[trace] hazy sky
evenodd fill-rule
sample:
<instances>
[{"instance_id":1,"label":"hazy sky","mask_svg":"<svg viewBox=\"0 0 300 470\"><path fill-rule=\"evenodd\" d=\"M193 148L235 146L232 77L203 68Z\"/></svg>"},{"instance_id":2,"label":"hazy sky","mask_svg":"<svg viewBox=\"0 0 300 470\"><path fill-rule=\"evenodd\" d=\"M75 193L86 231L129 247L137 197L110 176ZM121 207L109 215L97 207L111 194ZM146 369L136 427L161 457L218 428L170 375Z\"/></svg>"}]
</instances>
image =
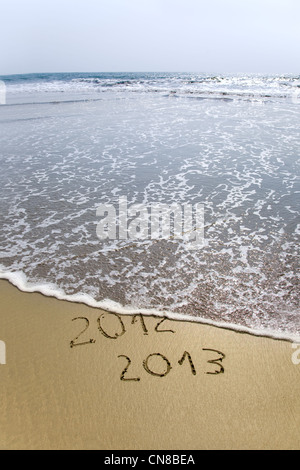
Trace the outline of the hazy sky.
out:
<instances>
[{"instance_id":1,"label":"hazy sky","mask_svg":"<svg viewBox=\"0 0 300 470\"><path fill-rule=\"evenodd\" d=\"M0 26L0 74L43 72L60 72L143 71L231 72L300 73L300 0L4 0L0 0L1 21Z\"/></svg>"}]
</instances>

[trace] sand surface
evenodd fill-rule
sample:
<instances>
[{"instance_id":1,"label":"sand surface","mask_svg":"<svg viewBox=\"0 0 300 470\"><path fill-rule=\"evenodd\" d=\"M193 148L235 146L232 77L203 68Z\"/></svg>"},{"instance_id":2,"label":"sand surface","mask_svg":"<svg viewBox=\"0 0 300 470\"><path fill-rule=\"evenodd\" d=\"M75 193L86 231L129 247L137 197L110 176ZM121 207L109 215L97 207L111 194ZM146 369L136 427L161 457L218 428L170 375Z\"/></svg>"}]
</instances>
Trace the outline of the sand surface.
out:
<instances>
[{"instance_id":1,"label":"sand surface","mask_svg":"<svg viewBox=\"0 0 300 470\"><path fill-rule=\"evenodd\" d=\"M66 302L34 293L23 293L6 281L0 281L0 338L6 345L6 364L0 365L0 449L83 449L130 450L263 449L300 449L300 366L292 363L292 354L296 352L290 342L270 339L194 323L168 320L152 317L118 316L80 304Z\"/></svg>"}]
</instances>

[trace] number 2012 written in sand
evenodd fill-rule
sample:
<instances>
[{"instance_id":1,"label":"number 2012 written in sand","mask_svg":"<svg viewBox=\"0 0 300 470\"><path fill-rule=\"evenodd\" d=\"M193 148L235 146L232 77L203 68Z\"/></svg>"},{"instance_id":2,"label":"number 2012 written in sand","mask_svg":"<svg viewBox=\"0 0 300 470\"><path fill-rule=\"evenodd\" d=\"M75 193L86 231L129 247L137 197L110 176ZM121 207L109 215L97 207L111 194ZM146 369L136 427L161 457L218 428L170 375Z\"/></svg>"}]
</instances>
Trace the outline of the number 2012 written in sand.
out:
<instances>
[{"instance_id":1,"label":"number 2012 written in sand","mask_svg":"<svg viewBox=\"0 0 300 470\"><path fill-rule=\"evenodd\" d=\"M141 370L154 377L158 377L162 378L167 376L175 366L171 364L170 360L165 355L160 352L152 352L142 361ZM226 358L224 353L215 349L206 348L202 348L203 361L205 361L209 367L204 374L213 375L219 375L225 372L223 361ZM126 334L126 329L123 320L119 315L110 313L109 316L114 316L117 320L117 327L112 328L104 325L106 314L99 316L97 320L98 329L101 335L109 340L116 340ZM85 317L76 317L71 320L74 322L79 321L85 324L83 328L74 339L70 341L70 347L73 348L80 346L84 346L96 343L96 339L85 339L91 321ZM130 369L132 362L132 358L125 354L121 354L116 357L123 361L120 377L121 381L134 382L138 382L142 379L138 376L130 375ZM188 366L192 375L196 377L197 373L195 362L190 352L185 350L180 353L175 363L178 367L186 363ZM175 334L174 330L168 329L162 325L169 319L165 317L159 319L154 328L154 333L159 334ZM140 314L132 316L131 326L139 321L142 333L148 336L149 332L143 315Z\"/></svg>"}]
</instances>

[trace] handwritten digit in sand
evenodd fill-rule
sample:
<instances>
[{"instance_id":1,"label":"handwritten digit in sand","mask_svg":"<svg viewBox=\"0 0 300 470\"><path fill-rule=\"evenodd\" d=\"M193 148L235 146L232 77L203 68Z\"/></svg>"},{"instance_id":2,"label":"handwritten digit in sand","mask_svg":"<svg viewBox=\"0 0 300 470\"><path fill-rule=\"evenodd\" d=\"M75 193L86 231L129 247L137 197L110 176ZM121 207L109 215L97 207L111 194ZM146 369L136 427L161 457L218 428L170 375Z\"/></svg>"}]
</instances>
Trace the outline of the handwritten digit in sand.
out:
<instances>
[{"instance_id":1,"label":"handwritten digit in sand","mask_svg":"<svg viewBox=\"0 0 300 470\"><path fill-rule=\"evenodd\" d=\"M127 356L123 355L119 355L118 358L122 357L126 358L127 362L127 364L125 368L123 370L120 377L120 380L125 381L140 381L140 378L125 378L125 374L126 374L131 363L131 359Z\"/></svg>"},{"instance_id":2,"label":"handwritten digit in sand","mask_svg":"<svg viewBox=\"0 0 300 470\"><path fill-rule=\"evenodd\" d=\"M139 314L135 315L132 318L131 324L132 324L136 323L137 319L139 319L144 333L142 334L147 335L148 335L148 329L146 327L143 315Z\"/></svg>"},{"instance_id":3,"label":"handwritten digit in sand","mask_svg":"<svg viewBox=\"0 0 300 470\"><path fill-rule=\"evenodd\" d=\"M209 351L214 352L220 355L221 356L216 359L206 361L208 362L208 363L217 365L219 368L220 369L213 371L215 372L206 372L206 374L214 375L218 375L219 374L224 373L225 370L222 364L221 364L224 358L226 357L225 354L219 351L212 349L205 349L204 347L203 351Z\"/></svg>"},{"instance_id":4,"label":"handwritten digit in sand","mask_svg":"<svg viewBox=\"0 0 300 470\"><path fill-rule=\"evenodd\" d=\"M76 346L86 345L88 344L92 344L96 342L96 340L92 339L79 343L74 342L77 341L80 336L87 330L89 326L89 322L88 318L84 317L75 317L77 318L73 318L72 321L80 320L84 320L86 323L86 327L73 339L75 340L70 341L70 347L72 348Z\"/></svg>"},{"instance_id":5,"label":"handwritten digit in sand","mask_svg":"<svg viewBox=\"0 0 300 470\"><path fill-rule=\"evenodd\" d=\"M155 328L155 331L158 333L162 333L166 332L175 333L175 331L171 330L162 330L158 329L161 324L167 320L169 319L167 317L163 317L163 319L158 322Z\"/></svg>"},{"instance_id":6,"label":"handwritten digit in sand","mask_svg":"<svg viewBox=\"0 0 300 470\"><path fill-rule=\"evenodd\" d=\"M196 375L196 371L190 354L186 351L185 351L181 359L178 361L179 365L182 365L186 357L188 357L189 362L190 364L191 370L193 375Z\"/></svg>"},{"instance_id":7,"label":"handwritten digit in sand","mask_svg":"<svg viewBox=\"0 0 300 470\"><path fill-rule=\"evenodd\" d=\"M159 353L152 353L154 354L150 354L143 362L143 366L146 371L147 372L151 375L159 377L164 377L169 373L172 368L170 363L168 359L166 357ZM150 369L149 364L149 359L155 356L160 357L165 362L167 366L166 371L162 373L156 372Z\"/></svg>"},{"instance_id":8,"label":"handwritten digit in sand","mask_svg":"<svg viewBox=\"0 0 300 470\"><path fill-rule=\"evenodd\" d=\"M107 338L115 340L125 334L126 330L123 322L120 316L116 314L112 313L107 314L103 313L98 319L98 328L101 333ZM121 328L121 332L119 332L115 331L114 335L110 335L103 327L102 324L103 319L108 315L111 319L111 316L113 316L118 319L118 322Z\"/></svg>"}]
</instances>

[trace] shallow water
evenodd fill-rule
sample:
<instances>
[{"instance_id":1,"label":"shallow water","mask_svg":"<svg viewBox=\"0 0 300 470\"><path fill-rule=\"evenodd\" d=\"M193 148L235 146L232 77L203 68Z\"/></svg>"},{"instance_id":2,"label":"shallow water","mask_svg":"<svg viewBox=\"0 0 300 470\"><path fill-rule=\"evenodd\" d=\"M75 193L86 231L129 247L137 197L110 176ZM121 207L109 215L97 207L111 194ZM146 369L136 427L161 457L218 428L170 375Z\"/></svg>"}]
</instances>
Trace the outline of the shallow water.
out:
<instances>
[{"instance_id":1,"label":"shallow water","mask_svg":"<svg viewBox=\"0 0 300 470\"><path fill-rule=\"evenodd\" d=\"M48 283L48 292L63 295L84 294L81 299L118 311L154 311L171 316L205 321L258 331L262 333L291 337L300 336L299 281L299 106L296 77L212 77L171 74L89 76L77 75L10 77L7 81L7 105L0 106L1 200L1 276L15 280L23 289ZM127 199L128 207L138 203L149 209L151 204L204 205L204 243L197 249L191 249L184 237L100 240L96 232L100 219L95 212L100 203L118 208L119 197Z\"/></svg>"}]
</instances>

